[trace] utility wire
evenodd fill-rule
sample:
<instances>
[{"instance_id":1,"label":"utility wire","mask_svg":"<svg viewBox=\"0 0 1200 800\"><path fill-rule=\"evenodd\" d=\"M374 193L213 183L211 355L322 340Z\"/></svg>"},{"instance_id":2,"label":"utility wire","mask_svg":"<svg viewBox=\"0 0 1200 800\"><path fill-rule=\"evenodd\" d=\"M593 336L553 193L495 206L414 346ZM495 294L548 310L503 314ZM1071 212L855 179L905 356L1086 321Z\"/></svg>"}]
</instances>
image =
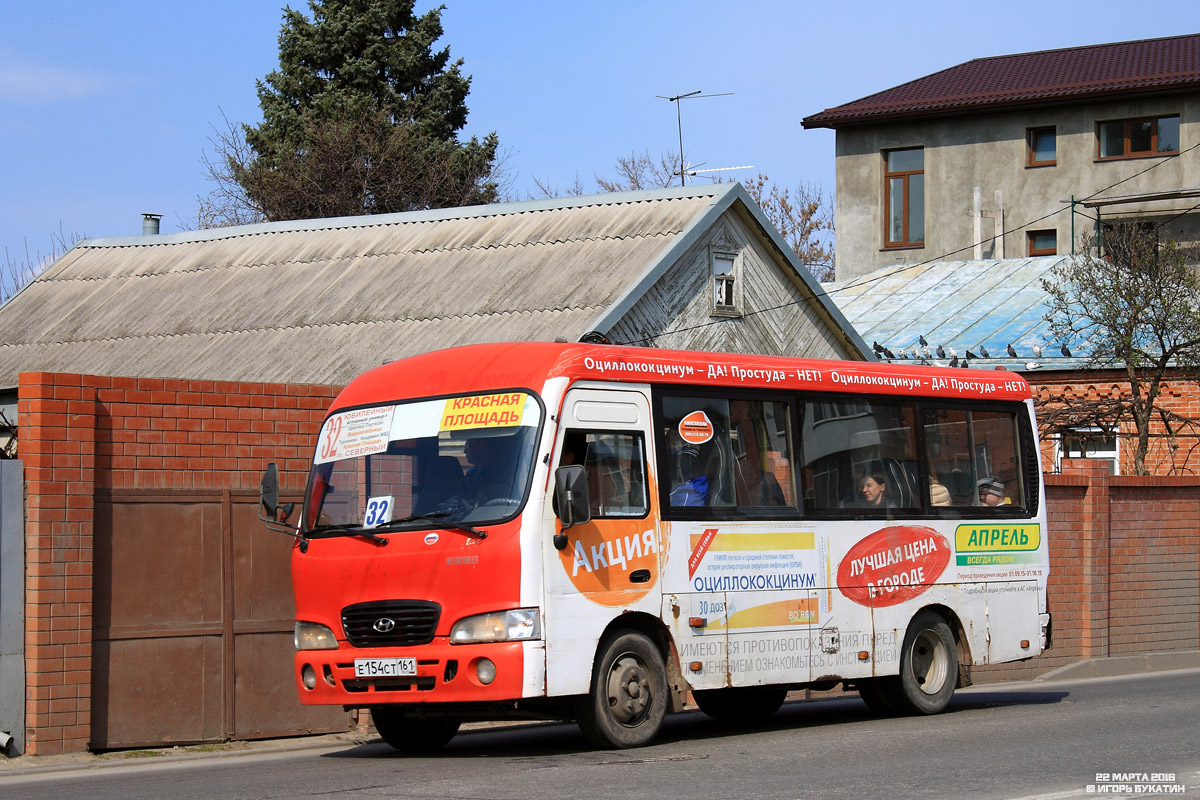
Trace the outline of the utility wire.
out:
<instances>
[{"instance_id":1,"label":"utility wire","mask_svg":"<svg viewBox=\"0 0 1200 800\"><path fill-rule=\"evenodd\" d=\"M1000 234L943 254L872 277L866 277L833 289L814 292L810 297L785 302L771 307L745 312L739 319L755 316L815 301L852 288L859 288L932 263L940 262L990 241L1025 229L1068 211L1073 211L1074 205L1091 200L1121 185L1186 154L1200 147L1200 141L1196 144L1178 153L1170 155L1140 171L1117 181L1075 202L1072 206L1066 206L1015 227L1003 230ZM625 345L637 345L649 343L666 336L684 333L730 322L734 319L718 319L682 328L665 331L654 336L614 343ZM1199 204L1178 215L1169 222L1200 207ZM833 266L826 263L818 266Z\"/></svg>"}]
</instances>

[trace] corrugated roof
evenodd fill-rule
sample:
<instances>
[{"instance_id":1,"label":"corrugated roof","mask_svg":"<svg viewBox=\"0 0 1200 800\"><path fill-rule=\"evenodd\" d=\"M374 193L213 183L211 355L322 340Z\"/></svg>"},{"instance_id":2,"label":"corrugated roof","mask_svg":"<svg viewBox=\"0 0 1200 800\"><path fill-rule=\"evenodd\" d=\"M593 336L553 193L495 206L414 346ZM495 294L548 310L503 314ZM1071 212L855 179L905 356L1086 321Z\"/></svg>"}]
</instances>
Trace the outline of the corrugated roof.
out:
<instances>
[{"instance_id":1,"label":"corrugated roof","mask_svg":"<svg viewBox=\"0 0 1200 800\"><path fill-rule=\"evenodd\" d=\"M1049 337L1047 294L1040 284L1054 266L1069 256L1048 256L1035 258L939 262L885 268L845 282L824 285L825 290L865 341L889 349L898 361L926 358L931 364L948 365L951 349L959 356L960 366L967 361L967 350L979 357L985 349L990 357L971 360L970 367L990 369L1001 364L1011 370L1046 369L1073 369L1085 365L1084 353L1072 351L1070 359L1060 354L1060 343ZM919 339L924 336L930 354L924 357ZM939 345L946 352L945 358L935 355ZM1010 344L1018 355L1014 358L1006 353Z\"/></svg>"},{"instance_id":2,"label":"corrugated roof","mask_svg":"<svg viewBox=\"0 0 1200 800\"><path fill-rule=\"evenodd\" d=\"M460 344L491 341L578 339L651 284L688 243L732 203L754 204L736 183L387 215L274 223L179 234L85 240L0 308L0 387L15 386L18 371L38 371L271 382L344 383L363 370L408 355ZM842 317L830 303L827 315L836 326ZM843 340L859 342L847 325ZM748 213L769 226L756 207Z\"/></svg>"},{"instance_id":3,"label":"corrugated roof","mask_svg":"<svg viewBox=\"0 0 1200 800\"><path fill-rule=\"evenodd\" d=\"M1200 33L1180 36L1077 47L976 59L807 117L801 122L805 128L832 127L882 119L930 115L1005 106L1055 102L1133 92L1159 91L1200 87Z\"/></svg>"}]
</instances>

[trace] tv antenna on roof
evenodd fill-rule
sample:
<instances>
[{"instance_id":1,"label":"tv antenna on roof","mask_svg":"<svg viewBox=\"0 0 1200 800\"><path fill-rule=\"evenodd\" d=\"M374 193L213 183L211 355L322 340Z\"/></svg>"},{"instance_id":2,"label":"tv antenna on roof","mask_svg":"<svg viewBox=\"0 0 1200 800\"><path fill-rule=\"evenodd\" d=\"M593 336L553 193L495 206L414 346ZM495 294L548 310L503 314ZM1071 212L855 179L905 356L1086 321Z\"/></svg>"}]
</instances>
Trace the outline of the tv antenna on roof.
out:
<instances>
[{"instance_id":1,"label":"tv antenna on roof","mask_svg":"<svg viewBox=\"0 0 1200 800\"><path fill-rule=\"evenodd\" d=\"M696 99L732 95L732 93L701 94L702 90L696 90L691 92L670 97L664 96L656 96L675 103L677 108L677 124L679 136L680 158L680 166L679 173L681 180L681 186L685 185L685 179L687 172L684 162L680 101L683 99Z\"/></svg>"}]
</instances>

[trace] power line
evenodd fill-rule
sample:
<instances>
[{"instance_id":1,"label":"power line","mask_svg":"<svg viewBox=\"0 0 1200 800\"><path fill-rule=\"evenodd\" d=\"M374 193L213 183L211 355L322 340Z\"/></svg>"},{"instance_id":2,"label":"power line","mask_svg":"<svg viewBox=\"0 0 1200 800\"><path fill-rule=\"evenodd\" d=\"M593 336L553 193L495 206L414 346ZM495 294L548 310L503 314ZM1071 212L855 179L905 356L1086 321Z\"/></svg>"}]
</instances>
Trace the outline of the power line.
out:
<instances>
[{"instance_id":1,"label":"power line","mask_svg":"<svg viewBox=\"0 0 1200 800\"><path fill-rule=\"evenodd\" d=\"M788 301L772 307L744 312L741 319L808 303L829 297L833 294L891 278L898 274L944 260L998 238L1021 231L1069 210L1074 213L1074 205L1096 198L1100 195L1186 154L1200 147L1200 142L1184 150L1172 154L1136 173L1113 183L1073 203L1015 227L1001 231L1001 233L950 252L890 271L884 275L863 278L828 291L815 291L811 297ZM734 321L730 318L713 320L695 325L663 332L655 336L614 343L625 345L638 345L652 342L662 337L701 329ZM1169 222L1200 207L1199 204L1168 221ZM818 266L834 266L824 264Z\"/></svg>"}]
</instances>

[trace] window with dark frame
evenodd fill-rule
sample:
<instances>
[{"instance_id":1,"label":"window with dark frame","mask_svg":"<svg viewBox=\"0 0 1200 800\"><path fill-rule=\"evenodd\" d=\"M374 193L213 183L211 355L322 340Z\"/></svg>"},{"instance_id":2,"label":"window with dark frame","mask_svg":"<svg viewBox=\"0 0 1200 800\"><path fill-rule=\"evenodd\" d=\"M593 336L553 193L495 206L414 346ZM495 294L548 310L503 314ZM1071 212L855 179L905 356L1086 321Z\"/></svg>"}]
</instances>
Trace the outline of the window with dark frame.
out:
<instances>
[{"instance_id":1,"label":"window with dark frame","mask_svg":"<svg viewBox=\"0 0 1200 800\"><path fill-rule=\"evenodd\" d=\"M1140 118L1105 121L1097 124L1097 156L1099 160L1133 158L1174 154L1180 151L1180 119L1178 115Z\"/></svg>"},{"instance_id":2,"label":"window with dark frame","mask_svg":"<svg viewBox=\"0 0 1200 800\"><path fill-rule=\"evenodd\" d=\"M1053 126L1028 129L1027 137L1027 166L1034 167L1056 165L1056 130Z\"/></svg>"},{"instance_id":3,"label":"window with dark frame","mask_svg":"<svg viewBox=\"0 0 1200 800\"><path fill-rule=\"evenodd\" d=\"M1052 230L1040 230L1027 232L1027 250L1029 256L1038 256L1057 255L1057 231Z\"/></svg>"},{"instance_id":4,"label":"window with dark frame","mask_svg":"<svg viewBox=\"0 0 1200 800\"><path fill-rule=\"evenodd\" d=\"M1023 407L1017 403L977 403L853 394L835 395L845 412L830 414L829 394L663 387L655 388L654 406L662 514L666 520L714 520L903 517L1022 516L1035 512L1039 453Z\"/></svg>"},{"instance_id":5,"label":"window with dark frame","mask_svg":"<svg viewBox=\"0 0 1200 800\"><path fill-rule=\"evenodd\" d=\"M884 151L885 167L885 247L912 247L924 245L924 182L923 147Z\"/></svg>"}]
</instances>

